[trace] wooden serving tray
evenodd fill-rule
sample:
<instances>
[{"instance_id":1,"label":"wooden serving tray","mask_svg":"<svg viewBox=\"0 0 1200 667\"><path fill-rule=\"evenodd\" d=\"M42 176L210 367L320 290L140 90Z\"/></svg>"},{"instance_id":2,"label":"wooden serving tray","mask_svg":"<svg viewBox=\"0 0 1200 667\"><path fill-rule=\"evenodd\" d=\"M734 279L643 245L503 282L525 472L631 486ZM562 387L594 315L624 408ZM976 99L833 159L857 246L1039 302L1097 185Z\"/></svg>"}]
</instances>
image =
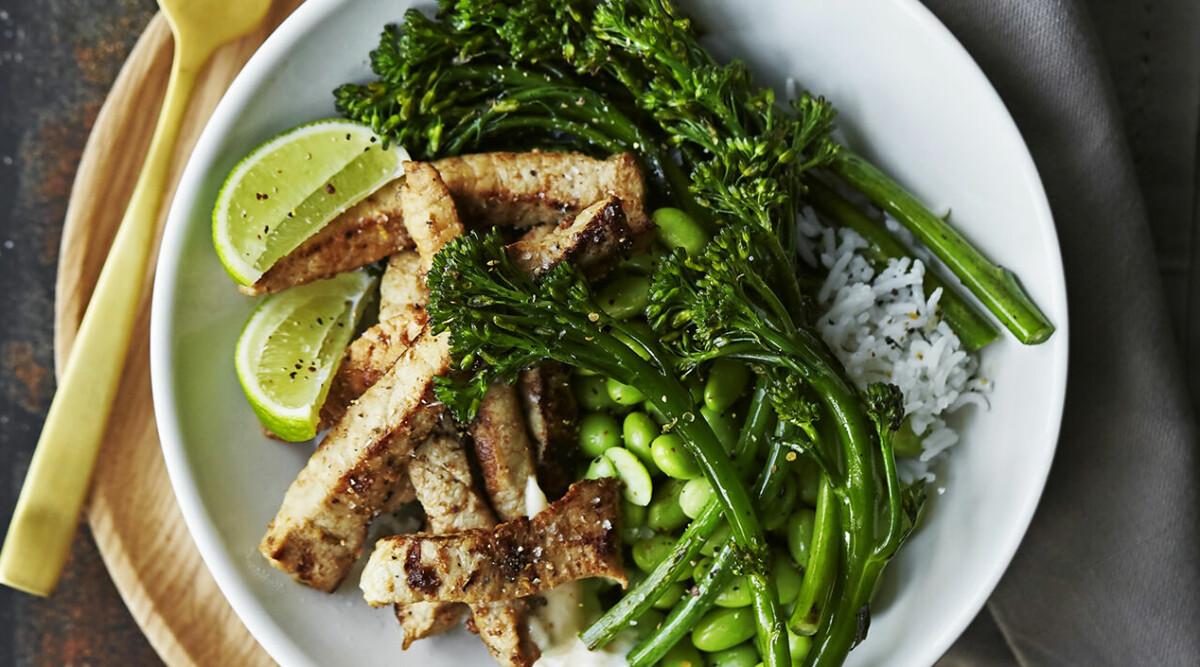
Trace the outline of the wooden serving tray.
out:
<instances>
[{"instance_id":1,"label":"wooden serving tray","mask_svg":"<svg viewBox=\"0 0 1200 667\"><path fill-rule=\"evenodd\" d=\"M148 278L116 402L96 468L86 515L101 555L124 602L160 657L170 667L208 667L214 665L268 667L275 664L237 618L206 568L186 528L167 475L154 421L149 372L149 325L150 283ZM163 16L155 16L137 42L100 111L81 158L64 225L56 288L55 336L56 368L62 370L85 308L129 198L150 141L168 79L173 49L171 32ZM263 25L255 32L218 50L200 75L175 149L162 216L163 220L183 167L202 129L229 84L261 43L302 0L277 0Z\"/></svg>"}]
</instances>

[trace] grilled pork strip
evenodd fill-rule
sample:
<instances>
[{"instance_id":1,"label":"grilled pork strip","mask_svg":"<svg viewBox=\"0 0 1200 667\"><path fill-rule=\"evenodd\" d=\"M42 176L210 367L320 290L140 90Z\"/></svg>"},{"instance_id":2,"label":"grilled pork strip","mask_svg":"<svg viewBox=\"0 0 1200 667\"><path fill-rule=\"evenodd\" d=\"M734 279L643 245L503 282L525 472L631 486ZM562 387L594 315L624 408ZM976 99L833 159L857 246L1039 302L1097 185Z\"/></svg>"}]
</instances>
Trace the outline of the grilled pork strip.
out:
<instances>
[{"instance_id":1,"label":"grilled pork strip","mask_svg":"<svg viewBox=\"0 0 1200 667\"><path fill-rule=\"evenodd\" d=\"M426 333L417 338L390 369L354 404L319 446L288 491L259 548L272 564L299 581L327 592L334 591L360 553L370 520L385 509L406 474L405 466L413 447L427 436L440 420L442 407L431 399L434 378L447 372L450 358L448 334L433 336Z\"/></svg>"},{"instance_id":2,"label":"grilled pork strip","mask_svg":"<svg viewBox=\"0 0 1200 667\"><path fill-rule=\"evenodd\" d=\"M624 153L601 161L576 153L529 153L478 154L447 158L433 162L464 220L475 226L500 225L522 227L557 222L610 195L619 198L634 234L641 234L651 227L644 210L645 183L635 157ZM330 222L323 229L277 263L255 285L238 287L247 295L268 294L367 265L414 244L402 222L400 198L405 178L394 180Z\"/></svg>"},{"instance_id":3,"label":"grilled pork strip","mask_svg":"<svg viewBox=\"0 0 1200 667\"><path fill-rule=\"evenodd\" d=\"M420 256L415 250L403 250L391 256L380 283L380 292L379 321L387 320L402 313L411 307L424 308L428 301L428 293L420 269Z\"/></svg>"},{"instance_id":4,"label":"grilled pork strip","mask_svg":"<svg viewBox=\"0 0 1200 667\"><path fill-rule=\"evenodd\" d=\"M400 191L400 201L404 224L420 255L422 274L427 273L431 267L434 255L446 243L462 234L463 229L452 198L437 170L431 164L422 162L405 162L405 182Z\"/></svg>"},{"instance_id":5,"label":"grilled pork strip","mask_svg":"<svg viewBox=\"0 0 1200 667\"><path fill-rule=\"evenodd\" d=\"M557 225L533 229L521 239L508 246L509 253L518 266L531 274L538 275L545 273L564 261L574 264L591 277L599 275L621 260L634 244L635 232L630 226L620 201L614 196L593 203L573 218L565 219Z\"/></svg>"},{"instance_id":6,"label":"grilled pork strip","mask_svg":"<svg viewBox=\"0 0 1200 667\"><path fill-rule=\"evenodd\" d=\"M527 430L535 446L539 485L551 501L563 496L573 477L571 473L578 454L577 431L578 406L570 386L570 375L563 365L551 362L536 368L523 371L520 375L517 388L524 412Z\"/></svg>"},{"instance_id":7,"label":"grilled pork strip","mask_svg":"<svg viewBox=\"0 0 1200 667\"><path fill-rule=\"evenodd\" d=\"M415 450L410 466L413 489L425 510L429 531L435 534L449 534L472 529L491 529L496 522L492 511L476 489L466 451L458 439L435 435ZM526 604L520 600L489 603L479 603L471 606L473 624L492 655L502 665L527 666L536 661L541 653L529 639L525 624ZM408 625L402 620L406 632L405 649L413 639L431 634L428 629L413 625L410 617ZM456 602L420 602L410 605L396 605L399 619L401 608L462 605ZM431 613L418 613L417 620Z\"/></svg>"},{"instance_id":8,"label":"grilled pork strip","mask_svg":"<svg viewBox=\"0 0 1200 667\"><path fill-rule=\"evenodd\" d=\"M499 152L465 155L437 160L434 164L453 196L463 218L469 221L483 221L487 224L524 227L556 222L603 198L614 195L621 201L634 227L640 231L649 226L644 213L645 185L637 160L629 153L615 155L605 160L598 160L579 153L548 153L538 152L516 153Z\"/></svg>"},{"instance_id":9,"label":"grilled pork strip","mask_svg":"<svg viewBox=\"0 0 1200 667\"><path fill-rule=\"evenodd\" d=\"M414 245L402 223L398 198L401 179L397 179L341 214L273 266L253 286L238 286L242 293L252 296L274 293L290 287L326 278L376 262L399 250Z\"/></svg>"},{"instance_id":10,"label":"grilled pork strip","mask_svg":"<svg viewBox=\"0 0 1200 667\"><path fill-rule=\"evenodd\" d=\"M424 307L429 297L419 270L419 255L413 250L405 250L392 255L380 285L380 305L379 322L362 333L348 348L331 384L330 390L322 407L320 429L329 428L341 418L349 404L360 396L388 370L424 328L427 318Z\"/></svg>"},{"instance_id":11,"label":"grilled pork strip","mask_svg":"<svg viewBox=\"0 0 1200 667\"><path fill-rule=\"evenodd\" d=\"M621 560L618 532L618 485L615 478L575 482L565 496L532 518L520 518L491 529L473 529L453 535L414 534L385 537L378 541L359 582L367 602L373 606L434 600L472 602L507 600L532 595L570 581L591 577L604 577L627 584Z\"/></svg>"},{"instance_id":12,"label":"grilled pork strip","mask_svg":"<svg viewBox=\"0 0 1200 667\"><path fill-rule=\"evenodd\" d=\"M526 490L529 478L537 473L533 452L526 430L517 393L513 388L503 383L496 383L489 387L481 402L477 416L470 428L476 454L493 509L502 521L509 521L526 515Z\"/></svg>"}]
</instances>

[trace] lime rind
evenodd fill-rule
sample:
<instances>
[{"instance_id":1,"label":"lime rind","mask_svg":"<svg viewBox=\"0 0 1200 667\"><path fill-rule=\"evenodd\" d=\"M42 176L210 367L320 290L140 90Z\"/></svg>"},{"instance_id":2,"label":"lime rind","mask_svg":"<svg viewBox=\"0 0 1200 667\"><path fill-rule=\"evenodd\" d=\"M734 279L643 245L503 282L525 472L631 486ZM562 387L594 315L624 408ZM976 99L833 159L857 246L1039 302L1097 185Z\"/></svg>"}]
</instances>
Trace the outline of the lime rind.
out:
<instances>
[{"instance_id":1,"label":"lime rind","mask_svg":"<svg viewBox=\"0 0 1200 667\"><path fill-rule=\"evenodd\" d=\"M265 298L248 320L238 340L235 353L235 367L245 395L262 424L282 439L297 442L315 437L321 408L327 396L335 373L378 279L369 270L363 269L300 286Z\"/></svg>"},{"instance_id":2,"label":"lime rind","mask_svg":"<svg viewBox=\"0 0 1200 667\"><path fill-rule=\"evenodd\" d=\"M341 119L330 119L297 126L260 144L232 169L217 196L212 215L213 245L225 270L240 285L250 285L257 281L272 265L326 225L331 220L402 173L402 165L409 155L395 143L387 148L367 126Z\"/></svg>"}]
</instances>

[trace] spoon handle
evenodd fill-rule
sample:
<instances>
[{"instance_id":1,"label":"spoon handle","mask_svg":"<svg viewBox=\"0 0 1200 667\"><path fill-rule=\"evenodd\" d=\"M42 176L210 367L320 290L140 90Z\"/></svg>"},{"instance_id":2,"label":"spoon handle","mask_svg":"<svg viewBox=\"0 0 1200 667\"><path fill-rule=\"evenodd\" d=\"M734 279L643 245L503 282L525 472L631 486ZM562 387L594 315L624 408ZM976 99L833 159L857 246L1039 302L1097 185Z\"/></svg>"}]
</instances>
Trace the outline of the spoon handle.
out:
<instances>
[{"instance_id":1,"label":"spoon handle","mask_svg":"<svg viewBox=\"0 0 1200 667\"><path fill-rule=\"evenodd\" d=\"M148 152L126 210L81 323L78 334L53 399L18 500L0 555L0 583L35 595L48 596L54 591L69 553L94 466L122 374L142 295L173 151L196 76L207 55L178 48L178 42L164 101Z\"/></svg>"}]
</instances>

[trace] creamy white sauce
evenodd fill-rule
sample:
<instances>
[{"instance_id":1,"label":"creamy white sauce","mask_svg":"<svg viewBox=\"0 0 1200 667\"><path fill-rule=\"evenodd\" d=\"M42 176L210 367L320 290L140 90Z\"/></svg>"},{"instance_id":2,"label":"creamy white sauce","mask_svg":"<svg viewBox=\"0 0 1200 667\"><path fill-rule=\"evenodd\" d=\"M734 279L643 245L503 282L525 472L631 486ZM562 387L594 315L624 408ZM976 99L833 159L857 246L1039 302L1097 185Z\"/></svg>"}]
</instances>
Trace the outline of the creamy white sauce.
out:
<instances>
[{"instance_id":1,"label":"creamy white sauce","mask_svg":"<svg viewBox=\"0 0 1200 667\"><path fill-rule=\"evenodd\" d=\"M541 658L535 663L535 667L622 667L626 664L626 656L634 643L625 633L600 650L590 651L577 635L584 629L585 613L584 587L578 582L571 582L542 593L546 604L537 609L529 618L530 634L532 639L542 650ZM533 516L548 507L547 498L532 474L527 480L525 495L527 516Z\"/></svg>"},{"instance_id":2,"label":"creamy white sauce","mask_svg":"<svg viewBox=\"0 0 1200 667\"><path fill-rule=\"evenodd\" d=\"M543 594L546 602L529 621L532 638L542 647L542 655L534 667L619 667L627 664L626 657L632 646L632 641L627 635L623 634L600 650L590 651L577 635L583 630L584 614L583 588L578 581L557 587Z\"/></svg>"}]
</instances>

